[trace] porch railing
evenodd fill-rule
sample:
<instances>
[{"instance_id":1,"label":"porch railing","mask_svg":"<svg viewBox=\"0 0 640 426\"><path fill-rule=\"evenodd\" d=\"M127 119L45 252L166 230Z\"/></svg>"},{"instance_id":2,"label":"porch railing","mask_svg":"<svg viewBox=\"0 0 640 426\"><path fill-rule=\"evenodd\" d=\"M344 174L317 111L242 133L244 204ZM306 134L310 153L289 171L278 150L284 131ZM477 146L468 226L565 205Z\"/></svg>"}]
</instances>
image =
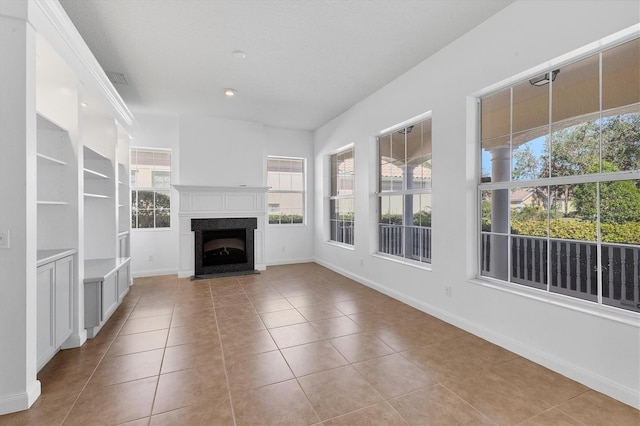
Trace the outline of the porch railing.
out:
<instances>
[{"instance_id":1,"label":"porch railing","mask_svg":"<svg viewBox=\"0 0 640 426\"><path fill-rule=\"evenodd\" d=\"M379 224L379 252L399 256L427 263L431 263L432 246L431 245L431 227L409 226L405 227L400 225Z\"/></svg>"},{"instance_id":2,"label":"porch railing","mask_svg":"<svg viewBox=\"0 0 640 426\"><path fill-rule=\"evenodd\" d=\"M354 226L352 221L334 220L332 219L330 223L331 229L331 240L337 242L352 245L354 244Z\"/></svg>"},{"instance_id":3,"label":"porch railing","mask_svg":"<svg viewBox=\"0 0 640 426\"><path fill-rule=\"evenodd\" d=\"M510 269L512 282L552 291L586 300L598 301L598 263L597 244L593 242L578 241L561 239L549 239L537 237L512 235L510 247L511 253L511 262ZM602 302L606 304L640 312L640 246L620 244L602 243L601 248L602 282ZM482 234L481 267L483 275L491 275L491 235ZM498 257L507 257L505 253Z\"/></svg>"}]
</instances>

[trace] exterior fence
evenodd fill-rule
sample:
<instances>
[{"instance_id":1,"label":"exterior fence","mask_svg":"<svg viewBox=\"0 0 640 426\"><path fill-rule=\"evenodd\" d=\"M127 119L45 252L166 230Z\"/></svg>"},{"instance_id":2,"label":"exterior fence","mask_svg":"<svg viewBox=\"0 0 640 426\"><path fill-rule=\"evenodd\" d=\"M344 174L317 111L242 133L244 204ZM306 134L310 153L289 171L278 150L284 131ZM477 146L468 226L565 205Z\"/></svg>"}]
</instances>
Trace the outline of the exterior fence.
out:
<instances>
[{"instance_id":1,"label":"exterior fence","mask_svg":"<svg viewBox=\"0 0 640 426\"><path fill-rule=\"evenodd\" d=\"M596 242L591 242L512 235L510 247L511 253L511 281L517 283L550 291L592 301L598 301L598 252ZM640 312L640 246L633 245L602 243L601 248L602 282L602 300L604 304ZM507 238L482 234L481 265L482 274L491 276L492 237ZM507 258L504 252L501 258Z\"/></svg>"},{"instance_id":2,"label":"exterior fence","mask_svg":"<svg viewBox=\"0 0 640 426\"><path fill-rule=\"evenodd\" d=\"M331 240L337 242L352 245L354 244L354 227L352 221L333 220L332 219L330 223L331 227Z\"/></svg>"},{"instance_id":3,"label":"exterior fence","mask_svg":"<svg viewBox=\"0 0 640 426\"><path fill-rule=\"evenodd\" d=\"M379 224L379 252L399 256L427 263L431 263L431 255L432 251L431 240L431 235L432 231L430 227L410 226L405 227L400 225Z\"/></svg>"}]
</instances>

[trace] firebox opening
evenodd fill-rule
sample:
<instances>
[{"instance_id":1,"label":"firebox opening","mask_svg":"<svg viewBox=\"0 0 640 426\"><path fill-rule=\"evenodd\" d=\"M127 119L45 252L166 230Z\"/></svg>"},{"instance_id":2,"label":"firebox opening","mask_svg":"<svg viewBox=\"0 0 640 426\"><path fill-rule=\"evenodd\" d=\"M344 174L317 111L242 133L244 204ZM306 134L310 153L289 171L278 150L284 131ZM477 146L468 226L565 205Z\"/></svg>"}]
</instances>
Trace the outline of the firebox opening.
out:
<instances>
[{"instance_id":1,"label":"firebox opening","mask_svg":"<svg viewBox=\"0 0 640 426\"><path fill-rule=\"evenodd\" d=\"M203 245L202 262L203 266L212 266L243 263L247 263L246 242L246 233L244 229L230 229L226 230L203 231Z\"/></svg>"},{"instance_id":2,"label":"firebox opening","mask_svg":"<svg viewBox=\"0 0 640 426\"><path fill-rule=\"evenodd\" d=\"M194 275L195 279L255 273L254 244L254 234L257 227L257 218L191 218L191 229L194 233Z\"/></svg>"}]
</instances>

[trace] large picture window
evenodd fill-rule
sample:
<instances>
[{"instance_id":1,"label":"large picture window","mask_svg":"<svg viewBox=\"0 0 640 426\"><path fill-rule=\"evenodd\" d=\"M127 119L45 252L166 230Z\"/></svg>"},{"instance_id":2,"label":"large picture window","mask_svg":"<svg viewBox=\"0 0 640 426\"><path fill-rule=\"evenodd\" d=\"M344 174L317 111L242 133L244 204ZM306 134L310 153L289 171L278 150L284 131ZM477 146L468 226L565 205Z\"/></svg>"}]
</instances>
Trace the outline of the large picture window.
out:
<instances>
[{"instance_id":1,"label":"large picture window","mask_svg":"<svg viewBox=\"0 0 640 426\"><path fill-rule=\"evenodd\" d=\"M132 212L132 228L170 228L171 174L171 151L167 150L144 148L131 148L130 152L131 170Z\"/></svg>"},{"instance_id":2,"label":"large picture window","mask_svg":"<svg viewBox=\"0 0 640 426\"><path fill-rule=\"evenodd\" d=\"M267 181L270 188L268 192L268 211L270 224L303 224L305 219L305 188L306 184L305 173L305 160L301 158L277 157L270 156L267 160Z\"/></svg>"},{"instance_id":3,"label":"large picture window","mask_svg":"<svg viewBox=\"0 0 640 426\"><path fill-rule=\"evenodd\" d=\"M432 247L431 243L432 231L431 217L432 207L432 186L431 171L432 161L431 118L426 119L382 135L378 139L379 221L379 252L385 254L431 264Z\"/></svg>"},{"instance_id":4,"label":"large picture window","mask_svg":"<svg viewBox=\"0 0 640 426\"><path fill-rule=\"evenodd\" d=\"M481 99L482 182L479 186L481 233L480 275L629 310L640 311L640 78L640 39L635 39L566 65L554 68Z\"/></svg>"},{"instance_id":5,"label":"large picture window","mask_svg":"<svg viewBox=\"0 0 640 426\"><path fill-rule=\"evenodd\" d=\"M355 167L354 148L350 147L330 156L331 180L331 190L329 199L330 209L330 240L349 245L354 245L354 214L355 194L354 190L355 182Z\"/></svg>"}]
</instances>

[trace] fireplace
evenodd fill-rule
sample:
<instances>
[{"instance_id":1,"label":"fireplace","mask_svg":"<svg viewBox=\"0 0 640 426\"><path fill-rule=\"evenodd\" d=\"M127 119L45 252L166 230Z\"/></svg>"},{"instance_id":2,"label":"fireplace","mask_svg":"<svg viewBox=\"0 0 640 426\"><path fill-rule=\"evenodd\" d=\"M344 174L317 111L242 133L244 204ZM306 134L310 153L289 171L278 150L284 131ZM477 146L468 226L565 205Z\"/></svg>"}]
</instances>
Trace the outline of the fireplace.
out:
<instances>
[{"instance_id":1,"label":"fireplace","mask_svg":"<svg viewBox=\"0 0 640 426\"><path fill-rule=\"evenodd\" d=\"M195 232L194 248L195 270L195 278L206 278L220 276L256 273L254 263L254 231L257 227L257 218L207 218L205 219L191 219L191 230Z\"/></svg>"}]
</instances>

